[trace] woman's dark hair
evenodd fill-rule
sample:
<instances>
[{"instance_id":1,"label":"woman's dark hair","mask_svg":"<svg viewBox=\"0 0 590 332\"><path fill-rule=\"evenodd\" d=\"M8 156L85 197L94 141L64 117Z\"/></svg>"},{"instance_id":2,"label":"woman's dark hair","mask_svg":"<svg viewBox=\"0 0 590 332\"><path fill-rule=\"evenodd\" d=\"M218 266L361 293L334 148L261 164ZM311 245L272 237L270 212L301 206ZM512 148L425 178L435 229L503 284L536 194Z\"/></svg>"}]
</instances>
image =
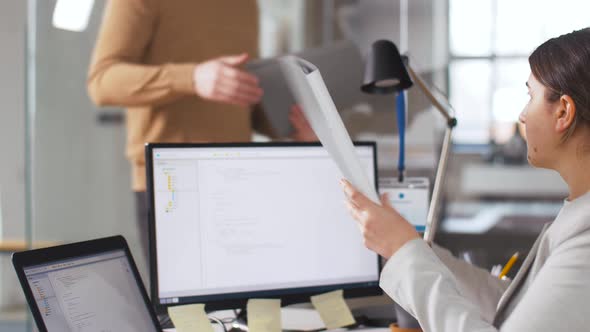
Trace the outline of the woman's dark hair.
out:
<instances>
[{"instance_id":1,"label":"woman's dark hair","mask_svg":"<svg viewBox=\"0 0 590 332\"><path fill-rule=\"evenodd\" d=\"M573 123L563 138L565 142L580 124L590 124L590 27L550 39L538 47L529 57L529 62L533 76L546 87L547 91L544 97L550 102L557 102L562 95L569 95L575 103L577 112Z\"/></svg>"}]
</instances>

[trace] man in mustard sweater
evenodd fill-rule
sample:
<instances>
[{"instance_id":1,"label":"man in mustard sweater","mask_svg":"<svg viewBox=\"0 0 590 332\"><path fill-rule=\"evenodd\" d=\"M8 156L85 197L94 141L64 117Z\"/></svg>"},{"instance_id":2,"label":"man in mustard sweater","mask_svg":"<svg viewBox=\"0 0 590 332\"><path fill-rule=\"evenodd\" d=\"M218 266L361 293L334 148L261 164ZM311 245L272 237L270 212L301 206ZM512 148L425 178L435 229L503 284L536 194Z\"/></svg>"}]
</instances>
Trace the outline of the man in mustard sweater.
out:
<instances>
[{"instance_id":1,"label":"man in mustard sweater","mask_svg":"<svg viewBox=\"0 0 590 332\"><path fill-rule=\"evenodd\" d=\"M136 195L137 215L143 250L147 258L147 216L144 142L250 142L253 129L272 137L272 132L264 114L252 107L260 102L263 93L256 77L241 69L242 65L258 55L258 10L256 0L111 0L107 3L102 24L95 47L87 84L90 97L99 106L121 106L127 108L127 145L126 154L132 166L132 188ZM315 136L299 110L292 110L291 118L295 129L294 138L298 140L316 140Z\"/></svg>"}]
</instances>

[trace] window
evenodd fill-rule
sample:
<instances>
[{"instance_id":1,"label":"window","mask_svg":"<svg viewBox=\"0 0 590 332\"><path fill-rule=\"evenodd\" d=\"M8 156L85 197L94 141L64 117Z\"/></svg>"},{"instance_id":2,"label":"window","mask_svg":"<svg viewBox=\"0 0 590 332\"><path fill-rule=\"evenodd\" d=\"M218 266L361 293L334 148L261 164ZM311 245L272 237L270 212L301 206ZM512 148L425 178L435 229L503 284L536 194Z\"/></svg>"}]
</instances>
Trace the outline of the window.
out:
<instances>
[{"instance_id":1,"label":"window","mask_svg":"<svg viewBox=\"0 0 590 332\"><path fill-rule=\"evenodd\" d=\"M454 142L460 144L488 144L491 140L501 144L505 142L514 134L514 125L522 108L526 103L527 98L525 83L530 72L528 56L536 47L546 40L590 25L587 14L590 10L590 2L578 0L560 0L559 5L550 0L449 0L449 23L450 61L449 65L450 99L456 110L459 123L454 135Z\"/></svg>"}]
</instances>

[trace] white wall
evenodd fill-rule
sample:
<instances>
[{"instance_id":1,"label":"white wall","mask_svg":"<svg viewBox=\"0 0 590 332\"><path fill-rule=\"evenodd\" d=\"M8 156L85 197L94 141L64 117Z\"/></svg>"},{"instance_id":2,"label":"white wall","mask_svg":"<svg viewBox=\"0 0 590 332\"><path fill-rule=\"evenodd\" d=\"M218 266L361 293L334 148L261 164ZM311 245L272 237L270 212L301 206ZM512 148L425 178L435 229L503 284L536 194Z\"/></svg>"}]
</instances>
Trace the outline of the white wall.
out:
<instances>
[{"instance_id":1,"label":"white wall","mask_svg":"<svg viewBox=\"0 0 590 332\"><path fill-rule=\"evenodd\" d=\"M25 76L25 36L26 14L26 1L17 0L0 1L0 12L3 16L0 20L0 42L3 46L0 52L0 150L0 180L2 212L2 233L4 238L9 237L22 236L24 232L24 140L25 107L24 98Z\"/></svg>"},{"instance_id":2,"label":"white wall","mask_svg":"<svg viewBox=\"0 0 590 332\"><path fill-rule=\"evenodd\" d=\"M25 88L25 51L26 1L20 0L1 0L0 5L0 42L2 46L0 50L0 193L1 214L0 233L2 238L24 238L24 221L25 217L24 208L24 160ZM0 307L9 305L9 299L20 295L20 290L15 283L16 279L13 272L8 255L2 255L0 259Z\"/></svg>"},{"instance_id":3,"label":"white wall","mask_svg":"<svg viewBox=\"0 0 590 332\"><path fill-rule=\"evenodd\" d=\"M99 110L89 100L86 89L86 78L91 55L102 16L104 1L96 1L87 31L73 32L56 29L52 25L52 15L56 0L37 0L36 55L36 90L34 192L34 219L33 231L35 239L68 242L120 234L126 237L139 263L144 265L137 251L137 236L133 198L130 186L130 168L124 156L125 146L125 131L123 123L104 124L98 121ZM112 108L109 112L123 112Z\"/></svg>"},{"instance_id":4,"label":"white wall","mask_svg":"<svg viewBox=\"0 0 590 332\"><path fill-rule=\"evenodd\" d=\"M32 104L36 109L34 127L35 134L33 175L34 179L33 198L34 219L32 229L34 240L70 242L122 233L129 241L141 269L146 266L137 252L138 245L133 200L130 188L129 166L124 157L125 133L123 123L104 125L97 121L98 111L87 98L85 80L91 53L102 14L103 1L98 1L87 31L80 33L59 30L52 27L51 20L55 0L37 0L36 54L30 54L35 61L36 99ZM0 189L3 238L23 239L25 231L25 171L24 164L25 142L25 86L27 0L1 0L0 5L0 121ZM24 300L10 263L9 255L0 256L0 308L24 305Z\"/></svg>"}]
</instances>

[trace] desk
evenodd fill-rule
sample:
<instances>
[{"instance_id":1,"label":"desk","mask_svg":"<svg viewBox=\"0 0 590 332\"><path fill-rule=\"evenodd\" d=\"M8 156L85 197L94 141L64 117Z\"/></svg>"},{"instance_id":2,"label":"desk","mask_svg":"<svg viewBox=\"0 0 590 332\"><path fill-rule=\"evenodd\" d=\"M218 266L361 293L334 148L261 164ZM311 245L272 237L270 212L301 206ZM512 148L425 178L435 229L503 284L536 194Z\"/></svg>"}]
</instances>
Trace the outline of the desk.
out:
<instances>
[{"instance_id":1,"label":"desk","mask_svg":"<svg viewBox=\"0 0 590 332\"><path fill-rule=\"evenodd\" d=\"M489 270L495 265L499 264L503 265L517 250L524 258L545 224L554 220L563 205L563 200L521 200L517 201L493 200L482 201L453 202L446 205L445 214L435 240L436 243L450 250L457 256L461 257L468 256L474 264ZM508 277L513 277L524 260L518 260Z\"/></svg>"},{"instance_id":2,"label":"desk","mask_svg":"<svg viewBox=\"0 0 590 332\"><path fill-rule=\"evenodd\" d=\"M521 234L537 236L545 223L553 221L563 206L563 201L517 201L507 202L503 200L492 201L488 200L486 201L462 202L453 202L446 205L445 215L440 227L440 232L452 233L475 234L497 233L501 232L509 234L517 233Z\"/></svg>"},{"instance_id":3,"label":"desk","mask_svg":"<svg viewBox=\"0 0 590 332\"><path fill-rule=\"evenodd\" d=\"M0 240L0 253L10 253L28 250L29 248L25 240ZM61 244L62 243L51 241L35 241L32 246L34 249L43 248L54 246Z\"/></svg>"},{"instance_id":4,"label":"desk","mask_svg":"<svg viewBox=\"0 0 590 332\"><path fill-rule=\"evenodd\" d=\"M557 172L545 169L534 168L528 165L524 166L497 165L483 164L467 164L463 169L461 177L461 186L460 190L464 194L476 197L500 197L504 199L509 198L556 198L561 200L568 195L568 187L564 181Z\"/></svg>"},{"instance_id":5,"label":"desk","mask_svg":"<svg viewBox=\"0 0 590 332\"><path fill-rule=\"evenodd\" d=\"M291 308L287 307L281 309L282 326L283 330L310 330L323 328L324 325L317 311L313 309L303 308ZM342 329L335 329L329 331L344 331L367 332L390 332L389 328L361 328L352 330ZM223 310L210 313L209 315L220 319L236 317L235 316L232 310ZM223 332L223 329L217 324L213 324L215 332ZM165 332L175 332L177 329L164 329ZM231 328L230 324L226 324L227 329Z\"/></svg>"},{"instance_id":6,"label":"desk","mask_svg":"<svg viewBox=\"0 0 590 332\"><path fill-rule=\"evenodd\" d=\"M390 328L357 328L359 329L354 329L350 330L346 329L342 329L326 330L329 331L340 331L361 332L390 332ZM224 332L222 328L221 327L217 327L213 330L216 332ZM176 329L172 328L170 329L165 329L162 331L167 332L176 332Z\"/></svg>"}]
</instances>

